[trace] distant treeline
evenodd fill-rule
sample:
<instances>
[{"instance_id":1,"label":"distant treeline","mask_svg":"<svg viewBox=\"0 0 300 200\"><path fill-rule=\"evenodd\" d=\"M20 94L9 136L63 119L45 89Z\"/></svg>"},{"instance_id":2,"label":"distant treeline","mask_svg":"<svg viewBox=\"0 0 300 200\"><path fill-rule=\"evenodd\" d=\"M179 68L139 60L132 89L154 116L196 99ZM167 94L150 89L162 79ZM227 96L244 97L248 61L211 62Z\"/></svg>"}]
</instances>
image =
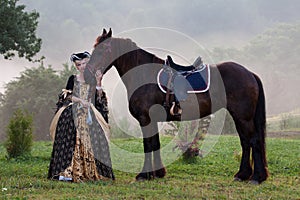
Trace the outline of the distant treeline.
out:
<instances>
[{"instance_id":1,"label":"distant treeline","mask_svg":"<svg viewBox=\"0 0 300 200\"><path fill-rule=\"evenodd\" d=\"M248 66L262 77L265 87L267 106L279 112L289 109L291 110L299 106L300 93L298 92L300 72L299 67L300 59L299 55L300 49L300 24L281 24L275 28L268 30L254 39L246 46L242 49L214 48L211 53L217 61L228 60L236 60ZM10 117L15 110L19 108L26 110L33 114L34 128L34 139L39 140L49 140L49 126L55 110L58 95L66 83L68 77L75 72L73 68L65 64L62 71L56 72L51 66L47 67L42 65L37 68L29 68L22 72L18 78L8 83L3 94L0 93L0 139L4 138L6 134L6 127ZM227 129L231 129L231 124Z\"/></svg>"},{"instance_id":2,"label":"distant treeline","mask_svg":"<svg viewBox=\"0 0 300 200\"><path fill-rule=\"evenodd\" d=\"M232 48L224 48L220 47L212 50L212 57L218 62L230 60L234 60L244 65L249 69L259 75L262 79L265 89L268 114L276 114L293 110L300 107L299 99L300 99L299 87L300 83L300 55L299 57L300 49L300 23L296 23L294 24L280 24L274 28L266 30L265 32L257 36L249 42L249 44L240 49Z\"/></svg>"},{"instance_id":3,"label":"distant treeline","mask_svg":"<svg viewBox=\"0 0 300 200\"><path fill-rule=\"evenodd\" d=\"M86 48L88 42L93 42L95 38L102 28L112 27L115 33L125 31L133 28L148 27L161 27L175 30L189 35L194 38L213 33L236 32L249 35L254 35L261 32L267 27L272 27L277 23L294 23L300 19L300 4L298 0L232 0L228 1L220 0L214 0L206 1L202 0L178 1L161 1L157 0L147 1L134 0L128 1L118 1L112 2L105 0L91 0L87 1L59 0L59 7L55 1L46 1L26 0L25 6L29 10L35 10L40 13L41 17L39 23L38 34L43 40L43 51L52 58L60 60L64 60L66 55L70 54L66 47L70 49ZM93 44L89 44L89 48Z\"/></svg>"}]
</instances>

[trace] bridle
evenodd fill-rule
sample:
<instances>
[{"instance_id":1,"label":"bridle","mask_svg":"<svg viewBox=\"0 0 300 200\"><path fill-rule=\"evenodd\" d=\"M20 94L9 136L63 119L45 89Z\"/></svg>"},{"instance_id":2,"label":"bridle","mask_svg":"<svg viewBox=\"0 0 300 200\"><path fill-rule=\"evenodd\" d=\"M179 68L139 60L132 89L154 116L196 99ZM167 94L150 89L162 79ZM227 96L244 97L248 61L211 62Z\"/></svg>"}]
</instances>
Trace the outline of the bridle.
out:
<instances>
[{"instance_id":1,"label":"bridle","mask_svg":"<svg viewBox=\"0 0 300 200\"><path fill-rule=\"evenodd\" d=\"M100 43L96 46L94 51L93 53L95 52L96 48L101 48L99 55L103 57L99 58L101 59L100 63L97 65L100 65L100 70L102 74L105 70L105 67L107 67L109 63L110 65L112 61L112 50L111 39L108 39ZM91 65L87 65L87 69L91 72L89 73L95 74L97 66L94 65L93 69ZM100 47L98 46L101 45Z\"/></svg>"}]
</instances>

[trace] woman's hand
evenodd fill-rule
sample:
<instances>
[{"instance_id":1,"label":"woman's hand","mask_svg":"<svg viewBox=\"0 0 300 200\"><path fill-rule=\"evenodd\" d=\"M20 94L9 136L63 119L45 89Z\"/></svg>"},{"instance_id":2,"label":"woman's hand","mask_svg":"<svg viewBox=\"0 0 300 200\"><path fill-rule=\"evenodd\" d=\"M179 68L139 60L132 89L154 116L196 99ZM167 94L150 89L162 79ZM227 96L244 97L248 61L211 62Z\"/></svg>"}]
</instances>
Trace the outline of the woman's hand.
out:
<instances>
[{"instance_id":1,"label":"woman's hand","mask_svg":"<svg viewBox=\"0 0 300 200\"><path fill-rule=\"evenodd\" d=\"M72 100L73 102L77 102L81 104L82 106L87 108L90 107L90 102L84 100L75 96L72 96Z\"/></svg>"},{"instance_id":2,"label":"woman's hand","mask_svg":"<svg viewBox=\"0 0 300 200\"><path fill-rule=\"evenodd\" d=\"M102 83L101 84L103 75L100 70L97 70L95 74L95 77L97 82L97 86L101 87Z\"/></svg>"},{"instance_id":3,"label":"woman's hand","mask_svg":"<svg viewBox=\"0 0 300 200\"><path fill-rule=\"evenodd\" d=\"M90 102L84 101L86 100L81 100L81 102L79 103L81 103L83 107L88 108L90 107Z\"/></svg>"}]
</instances>

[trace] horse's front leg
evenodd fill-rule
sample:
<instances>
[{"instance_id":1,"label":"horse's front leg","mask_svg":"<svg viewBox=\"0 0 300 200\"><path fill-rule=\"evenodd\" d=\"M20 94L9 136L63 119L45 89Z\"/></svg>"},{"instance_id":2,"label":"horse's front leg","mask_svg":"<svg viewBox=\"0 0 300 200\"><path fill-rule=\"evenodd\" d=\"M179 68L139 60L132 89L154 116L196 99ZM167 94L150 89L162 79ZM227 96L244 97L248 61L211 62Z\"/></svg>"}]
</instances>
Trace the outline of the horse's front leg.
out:
<instances>
[{"instance_id":1,"label":"horse's front leg","mask_svg":"<svg viewBox=\"0 0 300 200\"><path fill-rule=\"evenodd\" d=\"M136 176L136 180L138 181L143 180L149 180L153 178L154 176L153 177L152 160L152 153L151 142L151 138L143 138L144 152L144 164L141 172Z\"/></svg>"},{"instance_id":2,"label":"horse's front leg","mask_svg":"<svg viewBox=\"0 0 300 200\"><path fill-rule=\"evenodd\" d=\"M160 151L160 143L157 124L153 122L147 126L143 127L142 128L143 136L144 152L145 156L144 165L142 171L136 176L136 180L149 180L152 178L156 177L161 178L165 176L166 172L165 168L162 162ZM152 161L152 154L153 156L153 164Z\"/></svg>"},{"instance_id":3,"label":"horse's front leg","mask_svg":"<svg viewBox=\"0 0 300 200\"><path fill-rule=\"evenodd\" d=\"M166 174L166 170L162 162L160 151L160 145L159 134L157 133L152 137L152 141L153 155L153 162L154 176L159 178L163 178Z\"/></svg>"},{"instance_id":4,"label":"horse's front leg","mask_svg":"<svg viewBox=\"0 0 300 200\"><path fill-rule=\"evenodd\" d=\"M153 128L151 125L147 125L149 126L142 127L143 138L144 152L144 164L141 172L136 176L136 180L149 180L154 177L153 173L152 160L152 150L153 152L152 143Z\"/></svg>"}]
</instances>

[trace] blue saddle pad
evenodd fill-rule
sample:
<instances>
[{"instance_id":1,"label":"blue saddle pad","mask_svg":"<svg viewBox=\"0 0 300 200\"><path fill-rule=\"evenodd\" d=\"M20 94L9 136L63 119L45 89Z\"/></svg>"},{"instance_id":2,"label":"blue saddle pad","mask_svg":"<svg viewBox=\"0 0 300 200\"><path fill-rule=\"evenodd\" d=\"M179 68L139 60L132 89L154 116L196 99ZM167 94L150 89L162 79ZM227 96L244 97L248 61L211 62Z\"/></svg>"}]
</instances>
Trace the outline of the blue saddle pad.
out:
<instances>
[{"instance_id":1,"label":"blue saddle pad","mask_svg":"<svg viewBox=\"0 0 300 200\"><path fill-rule=\"evenodd\" d=\"M183 93L181 92L190 93L201 93L205 92L209 89L210 81L210 69L208 65L204 65L201 69L195 71L183 72L179 72L173 71L174 76L173 80L171 84L169 84L169 89L171 93ZM158 85L162 92L166 93L168 85L169 78L170 76L168 71L163 68L159 72L157 76L157 79Z\"/></svg>"}]
</instances>

